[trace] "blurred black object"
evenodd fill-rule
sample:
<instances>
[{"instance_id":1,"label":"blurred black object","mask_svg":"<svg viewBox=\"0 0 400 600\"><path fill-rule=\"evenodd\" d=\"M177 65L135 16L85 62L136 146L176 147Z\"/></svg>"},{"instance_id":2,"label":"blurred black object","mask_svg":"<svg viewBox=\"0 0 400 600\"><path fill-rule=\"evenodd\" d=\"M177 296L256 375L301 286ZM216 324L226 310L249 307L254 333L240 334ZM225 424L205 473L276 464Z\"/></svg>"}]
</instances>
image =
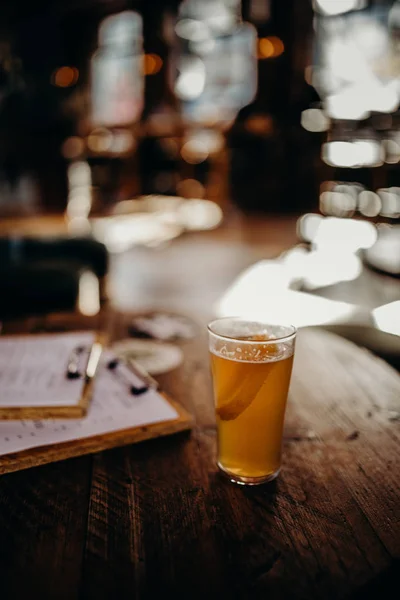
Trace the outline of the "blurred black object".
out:
<instances>
[{"instance_id":1,"label":"blurred black object","mask_svg":"<svg viewBox=\"0 0 400 600\"><path fill-rule=\"evenodd\" d=\"M0 239L0 266L8 266L19 265L22 263L30 264L40 262L62 262L75 263L83 267L89 268L100 278L104 277L107 272L108 266L108 256L106 248L102 243L89 239L84 238L76 239L38 239L16 237Z\"/></svg>"},{"instance_id":2,"label":"blurred black object","mask_svg":"<svg viewBox=\"0 0 400 600\"><path fill-rule=\"evenodd\" d=\"M15 318L27 315L38 314L55 311L71 311L75 309L78 297L80 272L74 266L67 264L52 265L38 264L22 264L24 265L0 266L0 318Z\"/></svg>"},{"instance_id":3,"label":"blurred black object","mask_svg":"<svg viewBox=\"0 0 400 600\"><path fill-rule=\"evenodd\" d=\"M79 281L83 271L92 271L100 280L104 278L108 269L108 254L104 245L96 241L88 239L53 239L40 240L25 238L2 238L0 242L0 317L5 318L44 313L54 311L71 311L76 308L79 292Z\"/></svg>"}]
</instances>

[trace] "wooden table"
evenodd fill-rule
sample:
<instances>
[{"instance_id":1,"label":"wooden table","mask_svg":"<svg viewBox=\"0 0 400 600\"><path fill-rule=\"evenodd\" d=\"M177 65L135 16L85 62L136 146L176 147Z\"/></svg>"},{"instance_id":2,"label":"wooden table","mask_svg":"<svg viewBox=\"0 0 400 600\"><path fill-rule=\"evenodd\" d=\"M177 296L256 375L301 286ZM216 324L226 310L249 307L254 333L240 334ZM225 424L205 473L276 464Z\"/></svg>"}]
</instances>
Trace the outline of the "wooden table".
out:
<instances>
[{"instance_id":1,"label":"wooden table","mask_svg":"<svg viewBox=\"0 0 400 600\"><path fill-rule=\"evenodd\" d=\"M174 282L162 270L162 253L154 258L159 267L159 279L149 281L139 269L126 284L139 308L146 300L180 310L186 301L186 312L196 316L200 326L198 338L183 344L185 360L181 368L161 378L164 388L194 414L197 422L192 434L182 434L12 474L0 477L0 598L31 598L91 598L142 599L162 597L181 598L291 598L295 599L374 598L388 593L399 580L400 532L400 377L387 364L331 333L311 329L300 332L284 444L284 467L278 480L267 486L244 488L231 484L219 475L215 466L215 429L204 323L214 298L236 273L226 248L233 250L238 269L263 255L275 254L290 237L265 244L256 234L251 243L238 233L236 241L247 253L238 253L220 231L204 249L214 253L209 287L204 276L196 289L205 291L200 299L189 285L199 274L183 256ZM83 322L74 316L51 316L5 324L4 331L69 329ZM117 338L126 336L127 316L113 311L83 323L95 327L101 322ZM170 260L177 248L165 253ZM218 253L218 239L225 250Z\"/></svg>"}]
</instances>

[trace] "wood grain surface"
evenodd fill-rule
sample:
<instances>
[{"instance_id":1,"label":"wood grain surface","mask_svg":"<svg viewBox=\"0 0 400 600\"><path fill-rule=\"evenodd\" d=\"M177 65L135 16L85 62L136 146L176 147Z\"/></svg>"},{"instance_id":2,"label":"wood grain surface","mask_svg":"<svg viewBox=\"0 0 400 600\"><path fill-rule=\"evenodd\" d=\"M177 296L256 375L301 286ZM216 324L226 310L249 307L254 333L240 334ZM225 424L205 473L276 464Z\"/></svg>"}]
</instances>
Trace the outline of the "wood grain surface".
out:
<instances>
[{"instance_id":1,"label":"wood grain surface","mask_svg":"<svg viewBox=\"0 0 400 600\"><path fill-rule=\"evenodd\" d=\"M400 551L399 460L400 421L399 416L400 380L397 373L380 360L331 333L310 329L299 334L284 443L284 466L278 481L267 486L250 489L234 486L219 475L215 466L215 429L205 333L184 345L185 363L180 369L162 378L164 387L193 413L197 422L193 433L147 442L4 476L0 480L1 581L6 598L22 597L25 586L47 598L154 598L160 595L197 598L221 596L228 598L372 598L398 581L398 560ZM125 316L113 315L114 329L121 335L130 319Z\"/></svg>"},{"instance_id":2,"label":"wood grain surface","mask_svg":"<svg viewBox=\"0 0 400 600\"><path fill-rule=\"evenodd\" d=\"M95 318L79 319L79 325L106 329L114 339L126 337L130 318L123 309L167 307L193 316L199 325L197 338L182 343L185 359L182 367L160 378L161 387L194 415L195 426L191 434L184 433L1 476L0 484L0 598L8 599L32 597L74 599L230 598L247 599L340 599L363 600L393 595L399 587L400 545L400 377L385 362L339 337L318 329L303 330L299 335L285 431L283 469L276 482L255 488L235 486L218 474L215 464L216 436L206 336L204 325L219 294L240 270L259 258L274 254L292 239L259 227L251 238L249 232L235 229L234 239L221 230L205 244L195 236L150 257L141 251L118 261L111 279L120 290L119 311L105 312ZM77 327L77 316L54 315L4 324L4 331L56 331ZM202 256L204 275L189 259Z\"/></svg>"}]
</instances>

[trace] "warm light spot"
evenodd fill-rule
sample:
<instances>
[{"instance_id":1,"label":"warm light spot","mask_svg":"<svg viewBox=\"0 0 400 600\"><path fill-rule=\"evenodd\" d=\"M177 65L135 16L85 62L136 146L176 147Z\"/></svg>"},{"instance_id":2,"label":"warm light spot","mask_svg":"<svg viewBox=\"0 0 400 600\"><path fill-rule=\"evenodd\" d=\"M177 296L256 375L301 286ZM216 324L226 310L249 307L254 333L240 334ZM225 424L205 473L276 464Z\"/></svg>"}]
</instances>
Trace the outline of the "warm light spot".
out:
<instances>
[{"instance_id":1,"label":"warm light spot","mask_svg":"<svg viewBox=\"0 0 400 600\"><path fill-rule=\"evenodd\" d=\"M100 310L100 291L99 280L93 272L89 271L85 271L81 275L79 281L78 309L80 313L86 316L95 316Z\"/></svg>"},{"instance_id":2,"label":"warm light spot","mask_svg":"<svg viewBox=\"0 0 400 600\"><path fill-rule=\"evenodd\" d=\"M77 158L83 153L84 149L84 142L80 137L76 136L71 136L66 139L63 143L61 147L61 151L63 156L68 159L72 159Z\"/></svg>"},{"instance_id":3,"label":"warm light spot","mask_svg":"<svg viewBox=\"0 0 400 600\"><path fill-rule=\"evenodd\" d=\"M190 164L199 164L203 162L208 158L209 154L206 144L199 143L193 144L191 140L188 140L182 147L181 151L181 155L184 161Z\"/></svg>"},{"instance_id":4,"label":"warm light spot","mask_svg":"<svg viewBox=\"0 0 400 600\"><path fill-rule=\"evenodd\" d=\"M272 117L268 115L262 114L255 114L247 118L244 125L245 129L249 132L256 135L268 136L272 134L274 129L274 122Z\"/></svg>"},{"instance_id":5,"label":"warm light spot","mask_svg":"<svg viewBox=\"0 0 400 600\"><path fill-rule=\"evenodd\" d=\"M79 72L77 68L67 66L63 66L56 70L52 75L52 82L55 86L64 88L69 87L75 84L78 80L79 76Z\"/></svg>"},{"instance_id":6,"label":"warm light spot","mask_svg":"<svg viewBox=\"0 0 400 600\"><path fill-rule=\"evenodd\" d=\"M113 135L111 131L105 128L97 128L90 133L87 138L87 145L91 151L99 153L106 152L110 150L113 142Z\"/></svg>"},{"instance_id":7,"label":"warm light spot","mask_svg":"<svg viewBox=\"0 0 400 600\"><path fill-rule=\"evenodd\" d=\"M129 130L121 129L119 130L114 130L112 134L112 138L111 143L109 150L114 154L123 154L132 151L136 145L136 141L133 135Z\"/></svg>"},{"instance_id":8,"label":"warm light spot","mask_svg":"<svg viewBox=\"0 0 400 600\"><path fill-rule=\"evenodd\" d=\"M274 47L271 41L267 38L261 38L259 41L258 47L259 53L259 58L269 58L273 56L274 51Z\"/></svg>"},{"instance_id":9,"label":"warm light spot","mask_svg":"<svg viewBox=\"0 0 400 600\"><path fill-rule=\"evenodd\" d=\"M209 200L197 199L190 199L182 203L178 210L179 222L184 226L186 230L191 230L195 231L204 230L209 230L217 227L221 223L223 216L221 208L215 203Z\"/></svg>"},{"instance_id":10,"label":"warm light spot","mask_svg":"<svg viewBox=\"0 0 400 600\"><path fill-rule=\"evenodd\" d=\"M304 77L305 80L307 84L311 86L313 85L313 81L314 67L313 65L310 65L305 68Z\"/></svg>"},{"instance_id":11,"label":"warm light spot","mask_svg":"<svg viewBox=\"0 0 400 600\"><path fill-rule=\"evenodd\" d=\"M258 42L258 58L261 59L274 58L280 56L284 51L284 45L281 39L274 36L270 36L272 37L260 38Z\"/></svg>"},{"instance_id":12,"label":"warm light spot","mask_svg":"<svg viewBox=\"0 0 400 600\"><path fill-rule=\"evenodd\" d=\"M171 137L164 137L166 138L161 138L159 142L162 149L168 156L169 157L174 159L177 158L179 152L179 148L178 143L176 139Z\"/></svg>"},{"instance_id":13,"label":"warm light spot","mask_svg":"<svg viewBox=\"0 0 400 600\"><path fill-rule=\"evenodd\" d=\"M156 54L145 54L143 57L143 71L145 75L152 75L157 74L161 70L163 63L161 57Z\"/></svg>"},{"instance_id":14,"label":"warm light spot","mask_svg":"<svg viewBox=\"0 0 400 600\"><path fill-rule=\"evenodd\" d=\"M194 179L185 179L177 184L177 191L182 197L189 198L203 198L205 193L204 186L198 181Z\"/></svg>"},{"instance_id":15,"label":"warm light spot","mask_svg":"<svg viewBox=\"0 0 400 600\"><path fill-rule=\"evenodd\" d=\"M306 131L315 132L322 132L328 130L330 123L329 119L321 109L315 108L310 108L305 110L301 114L301 124Z\"/></svg>"},{"instance_id":16,"label":"warm light spot","mask_svg":"<svg viewBox=\"0 0 400 600\"><path fill-rule=\"evenodd\" d=\"M224 139L221 133L205 129L203 130L194 130L187 134L184 140L181 152L182 159L191 164L199 164L208 158L210 154L215 153L221 150L224 144Z\"/></svg>"}]
</instances>

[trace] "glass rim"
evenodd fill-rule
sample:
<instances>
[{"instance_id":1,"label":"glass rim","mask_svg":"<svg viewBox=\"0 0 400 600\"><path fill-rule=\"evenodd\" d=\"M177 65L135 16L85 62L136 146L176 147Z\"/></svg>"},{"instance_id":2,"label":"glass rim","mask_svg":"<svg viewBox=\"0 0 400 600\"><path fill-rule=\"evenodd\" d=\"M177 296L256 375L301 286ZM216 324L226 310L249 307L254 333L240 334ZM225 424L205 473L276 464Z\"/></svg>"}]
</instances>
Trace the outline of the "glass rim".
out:
<instances>
[{"instance_id":1,"label":"glass rim","mask_svg":"<svg viewBox=\"0 0 400 600\"><path fill-rule=\"evenodd\" d=\"M278 342L282 343L283 342L290 341L296 337L297 333L297 329L294 325L290 324L274 323L265 321L253 320L238 316L233 316L229 317L221 317L213 320L208 323L207 328L208 332L220 339L230 341L236 341L241 343L257 345L258 344L273 344ZM292 331L289 334L271 339L267 340L245 340L241 339L236 336L230 336L218 333L212 329L213 325L219 322L228 320L252 323L258 323L267 327L269 326L286 327Z\"/></svg>"}]
</instances>

